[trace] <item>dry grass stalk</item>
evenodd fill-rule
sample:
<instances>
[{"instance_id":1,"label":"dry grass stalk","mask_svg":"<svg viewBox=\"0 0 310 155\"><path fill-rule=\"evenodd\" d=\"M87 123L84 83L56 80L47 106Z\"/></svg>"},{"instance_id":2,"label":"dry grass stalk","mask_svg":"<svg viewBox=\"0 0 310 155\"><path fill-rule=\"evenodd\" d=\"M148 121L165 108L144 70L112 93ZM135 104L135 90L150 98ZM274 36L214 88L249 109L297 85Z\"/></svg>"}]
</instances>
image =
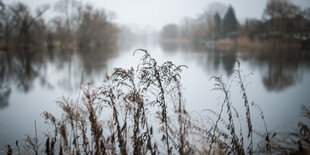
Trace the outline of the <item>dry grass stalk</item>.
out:
<instances>
[{"instance_id":1,"label":"dry grass stalk","mask_svg":"<svg viewBox=\"0 0 310 155\"><path fill-rule=\"evenodd\" d=\"M128 69L116 68L110 77L107 75L102 85L97 88L91 88L89 84L84 88L80 99L80 94L77 101L67 98L63 98L56 102L62 110L62 116L58 118L47 112L43 112L42 116L48 124L52 126L52 132L46 133L45 150L40 150L37 136L33 139L28 136L26 137L24 147L26 153L31 154L40 154L41 151L48 155L59 154L84 154L88 155L99 154L135 154L139 155L146 154L157 154L165 152L167 154L254 154L253 133L253 129L251 115L251 107L256 108L260 113L266 129L264 139L265 147L258 151L271 154L275 152L288 153L283 151L286 149L290 152L305 152L309 151L310 131L308 126L303 123L299 123L300 133L290 134L292 141L297 139L295 147L289 148L284 145L271 141L277 138L274 133L270 138L262 110L253 101L250 105L246 91L245 84L246 76L242 75L239 61L237 67L234 71L236 78L241 90L246 119L248 144L244 144L243 129L241 123L242 118L238 111L233 105L231 100L229 88L220 75L212 78L215 82L214 90L218 90L224 94L224 99L221 105L219 113L211 110L203 110L208 113L204 115L199 114L197 118L187 112L183 102L182 87L180 80L180 73L185 66L177 66L169 61L159 65L157 61L151 57L147 50L139 49L136 51L142 51L143 55L141 61L136 70L132 68ZM303 116L310 118L310 108L305 106L302 111ZM8 145L6 151L9 154L13 152L12 148ZM157 142L159 134L164 146ZM175 113L172 113L168 107L174 107ZM290 144L291 141L284 141L283 144ZM157 117L160 122L158 124L154 121ZM18 142L15 143L20 154ZM153 131L158 129L162 132L158 133ZM217 117L214 120L212 115ZM157 125L160 128L153 128Z\"/></svg>"}]
</instances>

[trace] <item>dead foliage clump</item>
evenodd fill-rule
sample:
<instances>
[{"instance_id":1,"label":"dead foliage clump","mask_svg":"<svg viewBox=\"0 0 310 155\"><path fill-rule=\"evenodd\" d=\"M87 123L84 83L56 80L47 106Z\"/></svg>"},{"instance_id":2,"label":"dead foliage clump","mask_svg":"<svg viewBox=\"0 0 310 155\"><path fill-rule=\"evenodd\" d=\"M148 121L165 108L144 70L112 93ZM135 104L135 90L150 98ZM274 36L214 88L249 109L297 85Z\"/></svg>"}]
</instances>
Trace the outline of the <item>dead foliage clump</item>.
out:
<instances>
[{"instance_id":1,"label":"dead foliage clump","mask_svg":"<svg viewBox=\"0 0 310 155\"><path fill-rule=\"evenodd\" d=\"M143 52L140 62L136 69L132 68L128 69L116 68L111 75L107 75L101 85L95 88L86 85L81 96L76 100L65 97L56 102L62 111L62 116L58 118L46 111L41 114L52 130L45 133L45 142L39 143L37 138L26 137L23 152L19 148L18 141L16 141L16 150L7 144L7 154L17 153L40 154L44 153L48 155L59 154L84 154L88 155L97 154L134 154L138 155L149 154L233 154L250 154L259 153L270 154L276 152L284 153L309 152L310 131L308 125L299 122L300 133L296 134L290 134L297 146L290 148L274 141L276 136L268 132L263 113L259 106L248 99L245 83L248 75L244 75L238 62L234 71L235 79L240 88L243 109L245 118L241 117L240 109L236 109L232 103L230 91L230 86L225 83L221 76L214 76L214 90L220 91L224 96L219 112L205 109L206 115L200 115L196 118L186 110L182 93L181 74L182 70L187 67L183 65L178 66L169 61L159 64L145 49L138 49L134 53ZM258 110L265 127L262 143L259 147L254 146L254 133L252 115L252 110ZM310 118L310 110L305 105L302 112L303 116Z\"/></svg>"}]
</instances>

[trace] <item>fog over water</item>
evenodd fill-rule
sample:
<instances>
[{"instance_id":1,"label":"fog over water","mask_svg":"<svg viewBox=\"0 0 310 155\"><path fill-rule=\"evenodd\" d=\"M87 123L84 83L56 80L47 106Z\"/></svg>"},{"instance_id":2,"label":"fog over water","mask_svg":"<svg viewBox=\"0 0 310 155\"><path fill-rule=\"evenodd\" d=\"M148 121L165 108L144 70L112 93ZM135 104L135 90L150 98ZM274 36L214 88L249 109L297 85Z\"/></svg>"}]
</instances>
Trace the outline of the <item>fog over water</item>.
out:
<instances>
[{"instance_id":1,"label":"fog over water","mask_svg":"<svg viewBox=\"0 0 310 155\"><path fill-rule=\"evenodd\" d=\"M212 127L221 110L221 105L225 105L219 128L224 130L229 134L230 130L228 121L230 104L235 112L232 120L238 120L241 133L249 129L247 111L242 90L236 78L235 70L240 61L242 78L247 78L244 83L251 110L251 118L255 135L254 145L256 150L258 142L265 142L265 127L262 118L262 112L270 134L281 133L288 134L292 132L299 132L300 122L310 123L301 113L302 106L310 107L310 0L288 1L288 5L280 9L274 9L284 1L274 1L275 5L267 0L193 0L81 0L81 4L74 0L0 0L6 5L0 5L0 47L0 154L17 140L22 141L26 135L34 136L34 120L38 131L38 135L43 147L45 133L51 131L51 126L45 124L42 112L47 111L59 118L64 116L56 102L63 98L70 98L75 103L80 103L82 88L89 86L96 88L103 84L103 80L117 68L136 69L143 52L134 54L137 49L146 49L160 66L163 62L170 61L177 65L185 65L189 67L182 71L180 80L182 87L182 99L178 100L172 97L177 90L168 91L168 86L163 94L171 97L162 99L168 103L168 113L177 116L175 105L176 101L181 101L186 105L184 115L189 114L193 119L192 121L205 127L203 122ZM215 91L214 75L222 78L230 92L227 101L222 91ZM153 93L152 86L141 92L143 103L152 104L147 97L154 95L158 104L160 94ZM114 123L101 115L103 124ZM277 14L282 9L288 12L282 16ZM64 1L70 9L61 8ZM136 79L140 80L147 76L140 74ZM127 98L119 98L121 102L127 103ZM244 133L245 144L250 140ZM112 110L107 108L106 114L112 113ZM163 114L151 108L155 112L163 117ZM151 126L158 122L151 120ZM49 3L49 7L39 7ZM136 102L129 100L128 105ZM208 131L215 128L203 128ZM268 10L268 4L273 5ZM147 74L153 76L153 71ZM126 114L125 125L127 120L127 110ZM156 134L155 138L160 139Z\"/></svg>"},{"instance_id":2,"label":"fog over water","mask_svg":"<svg viewBox=\"0 0 310 155\"><path fill-rule=\"evenodd\" d=\"M249 99L259 105L264 112L267 125L270 131L292 131L296 130L298 121L304 120L300 117L300 111L301 105L309 105L310 96L307 94L310 90L310 57L301 57L302 51L297 54L290 53L284 56L279 59L276 54L272 55L261 53L239 53L236 51L231 51L227 52L210 50L202 51L176 45L167 45L155 43L138 43L129 48L121 49L111 54L100 51L92 51L86 55L82 52L62 52L56 51L34 52L30 58L27 53L17 55L8 53L0 55L2 59L0 65L6 67L6 71L3 75L3 85L6 86L2 93L0 104L0 120L1 124L0 133L0 146L9 143L14 143L16 139L22 139L25 134L34 134L34 121L36 119L39 133L44 133L49 128L45 125L42 117L40 116L43 111L48 111L60 117L60 110L55 102L62 97L70 97L74 99L78 96L80 87L81 79L84 84L89 83L93 86L99 86L104 78L106 73L111 73L115 67L122 67L127 69L137 66L140 55L132 56L134 49L143 47L149 50L150 54L161 63L165 61L172 61L178 65L184 64L189 68L183 71L181 81L184 88L184 98L186 105L188 111L194 114L202 110L207 109L218 111L223 98L220 92L212 91L214 87L214 81L209 79L215 75L223 75L224 81L229 84L233 77L232 71L236 66L236 60L240 60L242 69L244 74L252 74L247 80L247 88ZM233 105L243 113L241 94L237 83L231 84L232 98ZM258 110L252 110L254 126L257 131L264 131L263 125Z\"/></svg>"}]
</instances>

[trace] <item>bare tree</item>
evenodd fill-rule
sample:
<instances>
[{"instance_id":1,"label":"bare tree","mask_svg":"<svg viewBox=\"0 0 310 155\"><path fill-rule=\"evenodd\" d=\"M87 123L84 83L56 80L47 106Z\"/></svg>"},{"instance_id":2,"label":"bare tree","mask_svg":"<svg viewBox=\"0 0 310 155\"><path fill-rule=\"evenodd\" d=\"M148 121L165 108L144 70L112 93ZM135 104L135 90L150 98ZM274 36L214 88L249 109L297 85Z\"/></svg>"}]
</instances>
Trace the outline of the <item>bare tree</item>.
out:
<instances>
[{"instance_id":1,"label":"bare tree","mask_svg":"<svg viewBox=\"0 0 310 155\"><path fill-rule=\"evenodd\" d=\"M29 44L34 43L36 38L32 35L41 30L40 28L43 28L44 22L40 17L47 11L49 7L48 5L44 5L40 7L36 10L36 14L33 16L31 13L29 8L24 4L19 2L20 3L15 3L6 7L2 7L5 9L2 9L1 14L1 26L2 24L4 43L6 47L8 47L14 45L18 45L15 47L24 47L28 48ZM36 33L39 34L41 33Z\"/></svg>"},{"instance_id":2,"label":"bare tree","mask_svg":"<svg viewBox=\"0 0 310 155\"><path fill-rule=\"evenodd\" d=\"M300 22L301 12L299 7L287 0L270 0L267 4L263 17L270 22L270 27L269 31L271 36L285 38L289 37L295 32L296 28L293 28L297 26L295 24Z\"/></svg>"},{"instance_id":3,"label":"bare tree","mask_svg":"<svg viewBox=\"0 0 310 155\"><path fill-rule=\"evenodd\" d=\"M210 3L207 8L207 11L214 16L217 12L219 14L221 18L223 18L228 9L228 6L220 2L212 2L214 3Z\"/></svg>"}]
</instances>

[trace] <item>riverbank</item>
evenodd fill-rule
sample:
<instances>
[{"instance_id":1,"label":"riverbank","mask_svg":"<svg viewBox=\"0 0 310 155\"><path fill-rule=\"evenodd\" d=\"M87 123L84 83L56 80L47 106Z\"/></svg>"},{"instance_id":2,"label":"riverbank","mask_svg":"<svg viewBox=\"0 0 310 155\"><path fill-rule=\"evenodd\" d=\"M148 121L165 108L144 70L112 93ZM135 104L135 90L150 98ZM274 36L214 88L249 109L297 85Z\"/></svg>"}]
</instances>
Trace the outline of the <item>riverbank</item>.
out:
<instances>
[{"instance_id":1,"label":"riverbank","mask_svg":"<svg viewBox=\"0 0 310 155\"><path fill-rule=\"evenodd\" d=\"M245 36L241 36L233 39L231 38L227 38L221 39L216 42L216 47L219 49L225 50L230 49L236 49L241 52L244 51L258 52L261 51L293 51L305 49L309 49L310 42L302 42L298 41L295 39L261 39L257 37L250 38Z\"/></svg>"}]
</instances>

